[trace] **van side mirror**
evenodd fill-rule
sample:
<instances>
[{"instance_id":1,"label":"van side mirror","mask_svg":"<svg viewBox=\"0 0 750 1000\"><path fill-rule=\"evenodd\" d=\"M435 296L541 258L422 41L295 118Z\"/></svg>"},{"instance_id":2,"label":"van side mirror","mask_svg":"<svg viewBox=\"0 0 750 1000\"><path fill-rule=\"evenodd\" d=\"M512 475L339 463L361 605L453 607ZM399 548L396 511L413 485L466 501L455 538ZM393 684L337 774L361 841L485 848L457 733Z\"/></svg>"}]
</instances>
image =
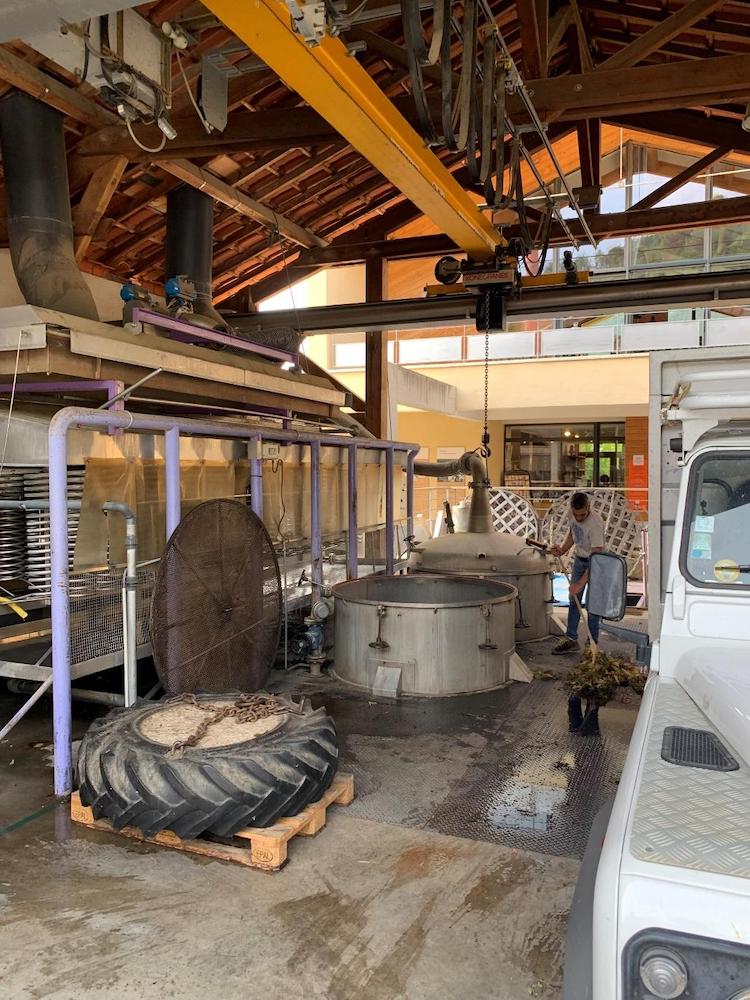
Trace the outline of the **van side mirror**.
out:
<instances>
[{"instance_id":1,"label":"van side mirror","mask_svg":"<svg viewBox=\"0 0 750 1000\"><path fill-rule=\"evenodd\" d=\"M611 553L594 553L590 556L587 601L588 612L613 621L621 620L625 615L627 595L627 562L622 556Z\"/></svg>"}]
</instances>

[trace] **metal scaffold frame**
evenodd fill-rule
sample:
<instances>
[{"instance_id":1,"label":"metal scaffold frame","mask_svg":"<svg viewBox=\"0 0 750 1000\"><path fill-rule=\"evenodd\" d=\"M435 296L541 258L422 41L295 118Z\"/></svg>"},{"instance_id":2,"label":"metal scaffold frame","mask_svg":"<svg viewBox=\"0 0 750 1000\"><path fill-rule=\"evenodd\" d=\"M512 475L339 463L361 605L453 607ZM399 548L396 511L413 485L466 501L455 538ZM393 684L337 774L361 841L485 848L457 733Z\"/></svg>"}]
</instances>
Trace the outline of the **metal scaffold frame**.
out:
<instances>
[{"instance_id":1,"label":"metal scaffold frame","mask_svg":"<svg viewBox=\"0 0 750 1000\"><path fill-rule=\"evenodd\" d=\"M394 571L394 513L393 492L395 452L406 454L406 513L408 534L412 532L414 508L413 501L414 460L419 448L415 444L331 435L322 435L272 428L252 429L213 422L127 412L112 412L75 407L61 409L52 419L49 428L49 485L50 519L53 724L54 744L54 787L56 796L65 796L73 789L72 745L69 560L68 562L67 451L68 432L73 428L91 428L106 432L113 428L129 432L148 432L165 435L164 462L167 541L179 523L181 514L180 436L247 440L250 449L251 508L261 518L263 512L261 444L262 440L310 446L311 494L310 517L313 599L319 596L323 585L322 570L320 464L320 446L347 449L349 465L348 482L347 578L352 579L358 576L357 537L357 462L359 449L383 452L385 457L385 567L388 574Z\"/></svg>"}]
</instances>

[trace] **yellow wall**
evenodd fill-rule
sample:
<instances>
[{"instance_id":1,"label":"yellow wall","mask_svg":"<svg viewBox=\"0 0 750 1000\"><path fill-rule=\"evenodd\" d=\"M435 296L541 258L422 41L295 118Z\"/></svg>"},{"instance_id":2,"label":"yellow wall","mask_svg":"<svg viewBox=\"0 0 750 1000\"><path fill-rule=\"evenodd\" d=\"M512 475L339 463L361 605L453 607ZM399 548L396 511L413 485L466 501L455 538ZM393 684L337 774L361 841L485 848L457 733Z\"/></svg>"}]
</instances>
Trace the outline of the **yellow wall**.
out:
<instances>
[{"instance_id":1,"label":"yellow wall","mask_svg":"<svg viewBox=\"0 0 750 1000\"><path fill-rule=\"evenodd\" d=\"M490 417L506 423L622 420L628 416L644 416L648 410L648 355L634 355L615 357L601 357L499 362L490 364L489 381ZM483 365L465 364L461 366L430 366L415 370L435 379L457 386L457 410L460 415L476 419L481 417L483 394ZM360 370L335 371L337 378L360 397L364 392L364 372ZM307 342L307 353L325 367L328 359L327 349L317 342L327 338L310 337Z\"/></svg>"},{"instance_id":2,"label":"yellow wall","mask_svg":"<svg viewBox=\"0 0 750 1000\"><path fill-rule=\"evenodd\" d=\"M425 461L438 461L437 449L445 447L460 447L465 450L472 450L480 446L483 426L480 421L462 419L441 414L410 411L398 413L397 436L399 440L417 443L428 450ZM491 454L488 466L490 478L494 484L499 483L501 474L504 431L503 425L496 421L491 421L489 428L491 439Z\"/></svg>"}]
</instances>

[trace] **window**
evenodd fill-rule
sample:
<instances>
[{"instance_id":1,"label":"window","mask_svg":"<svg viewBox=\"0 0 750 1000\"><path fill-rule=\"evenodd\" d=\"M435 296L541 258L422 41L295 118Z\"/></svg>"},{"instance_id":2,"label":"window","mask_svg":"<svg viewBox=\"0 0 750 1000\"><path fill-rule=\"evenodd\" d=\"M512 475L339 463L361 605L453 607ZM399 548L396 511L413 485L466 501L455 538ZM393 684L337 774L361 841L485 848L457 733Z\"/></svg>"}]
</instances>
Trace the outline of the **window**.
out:
<instances>
[{"instance_id":1,"label":"window","mask_svg":"<svg viewBox=\"0 0 750 1000\"><path fill-rule=\"evenodd\" d=\"M528 471L533 485L546 485L587 488L623 486L625 477L624 448L625 425L621 423L595 424L527 425L506 427L505 474L518 470Z\"/></svg>"},{"instance_id":2,"label":"window","mask_svg":"<svg viewBox=\"0 0 750 1000\"><path fill-rule=\"evenodd\" d=\"M680 562L681 570L692 582L701 586L721 588L750 588L750 454L737 452L720 455L708 455L697 460L692 472L688 496L688 510L684 527Z\"/></svg>"}]
</instances>

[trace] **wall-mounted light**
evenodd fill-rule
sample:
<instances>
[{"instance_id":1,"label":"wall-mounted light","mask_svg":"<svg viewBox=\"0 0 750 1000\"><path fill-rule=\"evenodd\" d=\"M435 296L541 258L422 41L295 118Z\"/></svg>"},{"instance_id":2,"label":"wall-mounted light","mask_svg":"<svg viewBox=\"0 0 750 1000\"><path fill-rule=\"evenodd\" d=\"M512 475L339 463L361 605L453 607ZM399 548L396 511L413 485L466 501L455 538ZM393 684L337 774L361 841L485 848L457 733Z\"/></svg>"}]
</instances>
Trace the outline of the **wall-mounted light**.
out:
<instances>
[{"instance_id":1,"label":"wall-mounted light","mask_svg":"<svg viewBox=\"0 0 750 1000\"><path fill-rule=\"evenodd\" d=\"M564 430L563 435L567 438L571 437L572 432L569 430Z\"/></svg>"}]
</instances>

